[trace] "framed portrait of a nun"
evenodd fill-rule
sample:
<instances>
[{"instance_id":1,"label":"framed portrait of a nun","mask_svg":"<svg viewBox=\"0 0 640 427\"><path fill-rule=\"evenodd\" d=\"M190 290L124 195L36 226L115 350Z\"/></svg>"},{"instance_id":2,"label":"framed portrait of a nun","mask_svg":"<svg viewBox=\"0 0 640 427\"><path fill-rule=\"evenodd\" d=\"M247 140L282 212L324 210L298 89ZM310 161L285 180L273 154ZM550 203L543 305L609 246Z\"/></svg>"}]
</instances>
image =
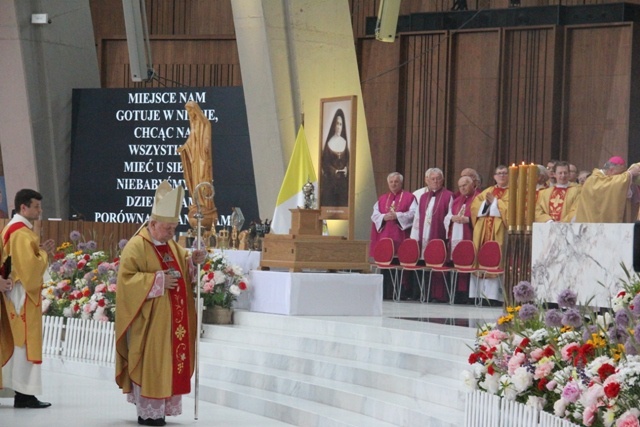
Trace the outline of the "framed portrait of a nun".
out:
<instances>
[{"instance_id":1,"label":"framed portrait of a nun","mask_svg":"<svg viewBox=\"0 0 640 427\"><path fill-rule=\"evenodd\" d=\"M321 99L320 138L320 151L319 196L320 218L350 220L352 216L354 203L356 143L356 129L357 97L349 96Z\"/></svg>"}]
</instances>

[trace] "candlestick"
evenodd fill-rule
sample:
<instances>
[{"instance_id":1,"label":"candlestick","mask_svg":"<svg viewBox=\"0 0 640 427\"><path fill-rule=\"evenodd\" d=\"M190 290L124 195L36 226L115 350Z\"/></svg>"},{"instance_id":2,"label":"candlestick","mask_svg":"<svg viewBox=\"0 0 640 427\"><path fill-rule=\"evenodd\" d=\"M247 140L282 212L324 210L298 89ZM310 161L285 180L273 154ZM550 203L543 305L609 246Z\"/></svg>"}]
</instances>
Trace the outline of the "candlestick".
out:
<instances>
[{"instance_id":1,"label":"candlestick","mask_svg":"<svg viewBox=\"0 0 640 427\"><path fill-rule=\"evenodd\" d=\"M524 163L518 167L518 181L516 219L516 226L517 230L524 230L525 216L526 188L528 168Z\"/></svg>"},{"instance_id":2,"label":"candlestick","mask_svg":"<svg viewBox=\"0 0 640 427\"><path fill-rule=\"evenodd\" d=\"M537 195L536 188L538 173L538 167L534 164L528 165L528 177L527 200L527 220L525 225L530 229L535 218L535 206L537 202Z\"/></svg>"},{"instance_id":3,"label":"candlestick","mask_svg":"<svg viewBox=\"0 0 640 427\"><path fill-rule=\"evenodd\" d=\"M509 168L509 179L508 183L509 189L509 201L507 208L508 215L507 216L507 224L510 230L515 230L516 222L516 197L517 193L518 173L518 166L512 164Z\"/></svg>"}]
</instances>

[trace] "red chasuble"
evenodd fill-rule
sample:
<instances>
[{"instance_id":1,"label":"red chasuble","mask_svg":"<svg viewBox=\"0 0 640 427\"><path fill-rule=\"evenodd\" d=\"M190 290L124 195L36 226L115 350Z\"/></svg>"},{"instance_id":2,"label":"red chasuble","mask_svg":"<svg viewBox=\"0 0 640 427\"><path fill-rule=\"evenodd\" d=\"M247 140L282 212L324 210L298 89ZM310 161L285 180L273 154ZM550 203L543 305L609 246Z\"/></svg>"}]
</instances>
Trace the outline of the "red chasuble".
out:
<instances>
[{"instance_id":1,"label":"red chasuble","mask_svg":"<svg viewBox=\"0 0 640 427\"><path fill-rule=\"evenodd\" d=\"M177 395L190 393L190 370L189 329L186 302L187 301L185 281L176 258L168 244L154 246L163 270L167 270L178 278L178 286L169 291L171 303L172 319L171 323L172 349L172 394Z\"/></svg>"},{"instance_id":2,"label":"red chasuble","mask_svg":"<svg viewBox=\"0 0 640 427\"><path fill-rule=\"evenodd\" d=\"M564 204L565 199L567 194L567 188L554 187L551 193L549 200L549 210L548 214L553 220L557 222L561 221L562 212Z\"/></svg>"}]
</instances>

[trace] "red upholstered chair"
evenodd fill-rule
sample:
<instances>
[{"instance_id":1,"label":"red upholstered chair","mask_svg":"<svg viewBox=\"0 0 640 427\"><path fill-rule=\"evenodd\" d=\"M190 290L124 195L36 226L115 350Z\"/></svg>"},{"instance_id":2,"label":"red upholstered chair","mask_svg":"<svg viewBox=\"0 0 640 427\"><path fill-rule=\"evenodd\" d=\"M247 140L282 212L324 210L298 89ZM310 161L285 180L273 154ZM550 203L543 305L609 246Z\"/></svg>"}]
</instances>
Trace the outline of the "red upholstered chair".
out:
<instances>
[{"instance_id":1,"label":"red upholstered chair","mask_svg":"<svg viewBox=\"0 0 640 427\"><path fill-rule=\"evenodd\" d=\"M374 265L378 271L385 270L389 270L394 291L394 298L395 300L396 290L399 297L400 288L399 290L400 283L398 271L400 266L394 258L395 256L395 245L393 239L386 237L388 238L383 238L378 241L373 251Z\"/></svg>"},{"instance_id":2,"label":"red upholstered chair","mask_svg":"<svg viewBox=\"0 0 640 427\"><path fill-rule=\"evenodd\" d=\"M453 270L452 291L450 295L450 304L453 304L457 287L458 275L460 273L472 273L478 271L475 266L476 256L476 250L473 241L469 240L461 240L456 245L452 253Z\"/></svg>"},{"instance_id":3,"label":"red upholstered chair","mask_svg":"<svg viewBox=\"0 0 640 427\"><path fill-rule=\"evenodd\" d=\"M404 271L413 271L416 275L420 287L421 295L423 294L424 284L424 265L421 265L420 260L420 250L418 241L414 239L405 239L400 245L397 252L398 259L401 269L399 283L401 285ZM400 297L400 290L396 293L394 287L394 300L398 301Z\"/></svg>"},{"instance_id":4,"label":"red upholstered chair","mask_svg":"<svg viewBox=\"0 0 640 427\"><path fill-rule=\"evenodd\" d=\"M422 288L420 298L421 302L428 301L430 295L431 279L434 272L438 272L442 273L445 283L446 288L448 293L451 294L447 280L446 274L452 270L451 267L445 266L447 259L447 249L444 241L440 239L432 239L427 244L425 248L423 257L425 262L425 270L430 271L429 280L426 297L426 299Z\"/></svg>"},{"instance_id":5,"label":"red upholstered chair","mask_svg":"<svg viewBox=\"0 0 640 427\"><path fill-rule=\"evenodd\" d=\"M480 288L479 293L484 293L484 284L487 274L494 275L497 277L501 284L501 278L504 274L504 270L501 266L502 256L500 245L495 241L486 241L481 247L478 252L477 258L478 262L478 271L482 273L481 285ZM480 298L476 297L476 305L479 305L481 301Z\"/></svg>"}]
</instances>

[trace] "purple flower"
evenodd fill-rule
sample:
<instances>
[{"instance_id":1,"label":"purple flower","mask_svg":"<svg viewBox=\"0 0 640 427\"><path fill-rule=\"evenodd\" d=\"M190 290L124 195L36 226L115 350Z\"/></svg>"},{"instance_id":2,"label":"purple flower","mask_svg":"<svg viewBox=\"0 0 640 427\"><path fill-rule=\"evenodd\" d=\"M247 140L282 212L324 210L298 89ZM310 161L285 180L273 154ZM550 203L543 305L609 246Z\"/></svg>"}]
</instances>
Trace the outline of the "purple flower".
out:
<instances>
[{"instance_id":1,"label":"purple flower","mask_svg":"<svg viewBox=\"0 0 640 427\"><path fill-rule=\"evenodd\" d=\"M80 232L76 230L73 230L70 234L70 240L74 242L78 241L82 236Z\"/></svg>"},{"instance_id":2,"label":"purple flower","mask_svg":"<svg viewBox=\"0 0 640 427\"><path fill-rule=\"evenodd\" d=\"M636 316L640 316L640 294L639 294L635 296L631 302L630 307L632 313Z\"/></svg>"},{"instance_id":3,"label":"purple flower","mask_svg":"<svg viewBox=\"0 0 640 427\"><path fill-rule=\"evenodd\" d=\"M632 339L629 338L625 343L625 353L628 355L638 355L638 351Z\"/></svg>"},{"instance_id":4,"label":"purple flower","mask_svg":"<svg viewBox=\"0 0 640 427\"><path fill-rule=\"evenodd\" d=\"M551 309L546 312L545 319L545 323L547 327L561 327L562 325L562 314L559 310L555 309Z\"/></svg>"},{"instance_id":5,"label":"purple flower","mask_svg":"<svg viewBox=\"0 0 640 427\"><path fill-rule=\"evenodd\" d=\"M530 282L526 281L521 281L515 286L513 290L514 296L516 302L532 302L535 298L535 292Z\"/></svg>"},{"instance_id":6,"label":"purple flower","mask_svg":"<svg viewBox=\"0 0 640 427\"><path fill-rule=\"evenodd\" d=\"M99 274L106 274L109 270L109 263L105 262L104 262L100 264L97 269Z\"/></svg>"},{"instance_id":7,"label":"purple flower","mask_svg":"<svg viewBox=\"0 0 640 427\"><path fill-rule=\"evenodd\" d=\"M64 265L64 270L71 273L77 268L77 262L74 260L67 260Z\"/></svg>"},{"instance_id":8,"label":"purple flower","mask_svg":"<svg viewBox=\"0 0 640 427\"><path fill-rule=\"evenodd\" d=\"M118 244L119 249L122 250L123 250L127 243L128 243L128 239L121 239Z\"/></svg>"},{"instance_id":9,"label":"purple flower","mask_svg":"<svg viewBox=\"0 0 640 427\"><path fill-rule=\"evenodd\" d=\"M78 250L84 251L87 247L87 244L83 242L79 242L77 246Z\"/></svg>"},{"instance_id":10,"label":"purple flower","mask_svg":"<svg viewBox=\"0 0 640 427\"><path fill-rule=\"evenodd\" d=\"M531 304L523 304L519 312L519 316L521 320L526 321L533 319L533 318L538 316L538 309L535 305Z\"/></svg>"},{"instance_id":11,"label":"purple flower","mask_svg":"<svg viewBox=\"0 0 640 427\"><path fill-rule=\"evenodd\" d=\"M634 330L634 336L635 340L640 342L640 324L638 324Z\"/></svg>"},{"instance_id":12,"label":"purple flower","mask_svg":"<svg viewBox=\"0 0 640 427\"><path fill-rule=\"evenodd\" d=\"M117 278L115 277L110 277L108 283L111 284L115 284L117 280Z\"/></svg>"},{"instance_id":13,"label":"purple flower","mask_svg":"<svg viewBox=\"0 0 640 427\"><path fill-rule=\"evenodd\" d=\"M59 271L62 265L63 264L59 261L55 261L51 264L50 269L51 271L55 271L55 272Z\"/></svg>"},{"instance_id":14,"label":"purple flower","mask_svg":"<svg viewBox=\"0 0 640 427\"><path fill-rule=\"evenodd\" d=\"M593 334L598 332L598 326L596 325L587 325L583 333L583 337L582 337L584 341L587 341L591 339Z\"/></svg>"},{"instance_id":15,"label":"purple flower","mask_svg":"<svg viewBox=\"0 0 640 427\"><path fill-rule=\"evenodd\" d=\"M629 337L629 335L625 327L617 326L613 326L609 331L609 337L612 342L617 344L620 343L624 343Z\"/></svg>"},{"instance_id":16,"label":"purple flower","mask_svg":"<svg viewBox=\"0 0 640 427\"><path fill-rule=\"evenodd\" d=\"M582 317L577 309L571 308L566 311L562 318L562 324L568 326L575 328L577 328L582 325Z\"/></svg>"},{"instance_id":17,"label":"purple flower","mask_svg":"<svg viewBox=\"0 0 640 427\"><path fill-rule=\"evenodd\" d=\"M619 311L615 313L615 323L620 327L627 327L629 324L630 319L629 318L628 313L624 310L619 310Z\"/></svg>"},{"instance_id":18,"label":"purple flower","mask_svg":"<svg viewBox=\"0 0 640 427\"><path fill-rule=\"evenodd\" d=\"M91 251L95 251L97 248L97 244L95 241L91 240L87 242L86 248Z\"/></svg>"},{"instance_id":19,"label":"purple flower","mask_svg":"<svg viewBox=\"0 0 640 427\"><path fill-rule=\"evenodd\" d=\"M558 299L557 301L560 307L564 307L571 308L576 306L577 300L577 294L570 289L565 289L558 294Z\"/></svg>"}]
</instances>

